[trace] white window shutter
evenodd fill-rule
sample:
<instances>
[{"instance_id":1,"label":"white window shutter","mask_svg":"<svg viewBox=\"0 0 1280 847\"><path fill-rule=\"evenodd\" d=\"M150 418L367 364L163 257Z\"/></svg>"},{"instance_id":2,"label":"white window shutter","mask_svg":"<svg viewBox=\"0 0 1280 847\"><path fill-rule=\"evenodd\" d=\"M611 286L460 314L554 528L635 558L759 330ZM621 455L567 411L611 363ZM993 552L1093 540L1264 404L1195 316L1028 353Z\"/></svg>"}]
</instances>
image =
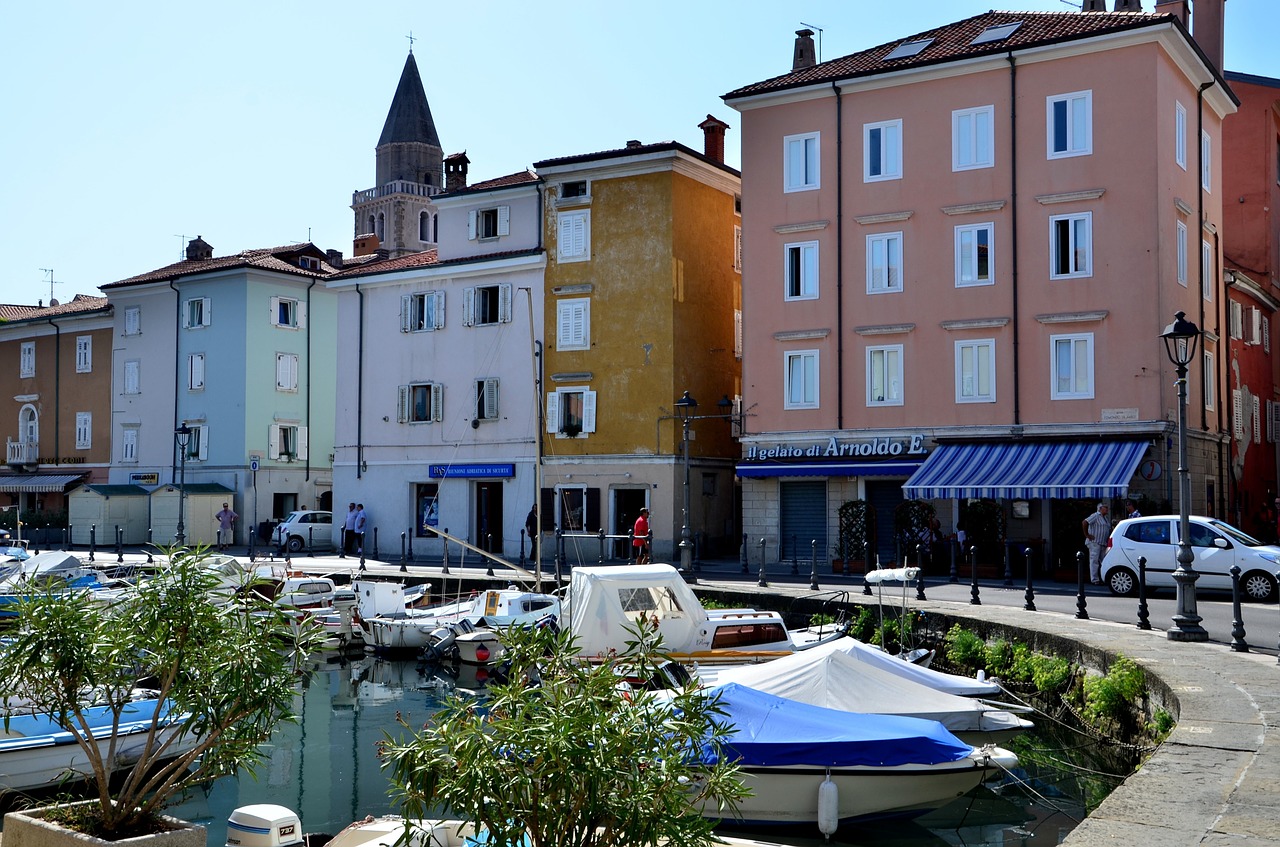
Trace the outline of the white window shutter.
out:
<instances>
[{"instance_id":1,"label":"white window shutter","mask_svg":"<svg viewBox=\"0 0 1280 847\"><path fill-rule=\"evenodd\" d=\"M297 434L296 457L299 459L307 459L309 454L309 427L299 426L296 429Z\"/></svg>"},{"instance_id":2,"label":"white window shutter","mask_svg":"<svg viewBox=\"0 0 1280 847\"><path fill-rule=\"evenodd\" d=\"M430 419L440 423L443 419L443 385L439 383L433 383L430 387Z\"/></svg>"},{"instance_id":3,"label":"white window shutter","mask_svg":"<svg viewBox=\"0 0 1280 847\"><path fill-rule=\"evenodd\" d=\"M547 433L558 433L560 428L559 393L552 391L547 394L546 429Z\"/></svg>"},{"instance_id":4,"label":"white window shutter","mask_svg":"<svg viewBox=\"0 0 1280 847\"><path fill-rule=\"evenodd\" d=\"M296 326L299 328L305 328L307 324L308 314L306 302L299 300L296 304Z\"/></svg>"},{"instance_id":5,"label":"white window shutter","mask_svg":"<svg viewBox=\"0 0 1280 847\"><path fill-rule=\"evenodd\" d=\"M1244 437L1243 418L1243 403L1242 392L1238 389L1232 390L1233 410L1233 432L1236 439L1241 441Z\"/></svg>"},{"instance_id":6,"label":"white window shutter","mask_svg":"<svg viewBox=\"0 0 1280 847\"><path fill-rule=\"evenodd\" d=\"M1255 395L1252 399L1252 413L1253 417L1252 424L1252 433L1254 443L1261 443L1260 406L1260 398Z\"/></svg>"},{"instance_id":7,"label":"white window shutter","mask_svg":"<svg viewBox=\"0 0 1280 847\"><path fill-rule=\"evenodd\" d=\"M499 285L499 310L498 323L508 323L512 321L512 295L513 289L512 285L508 283Z\"/></svg>"},{"instance_id":8,"label":"white window shutter","mask_svg":"<svg viewBox=\"0 0 1280 847\"><path fill-rule=\"evenodd\" d=\"M1238 339L1243 337L1243 307L1239 302L1231 301L1230 306L1229 329L1230 337Z\"/></svg>"},{"instance_id":9,"label":"white window shutter","mask_svg":"<svg viewBox=\"0 0 1280 847\"><path fill-rule=\"evenodd\" d=\"M129 394L134 394L139 392L139 379L140 363L136 361L126 361L124 368L124 393Z\"/></svg>"},{"instance_id":10,"label":"white window shutter","mask_svg":"<svg viewBox=\"0 0 1280 847\"><path fill-rule=\"evenodd\" d=\"M397 408L397 421L403 424L409 420L410 408L410 400L411 394L409 385L398 385Z\"/></svg>"},{"instance_id":11,"label":"white window shutter","mask_svg":"<svg viewBox=\"0 0 1280 847\"><path fill-rule=\"evenodd\" d=\"M433 300L433 309L432 313L433 321L432 329L442 329L445 325L445 291L436 291L429 295Z\"/></svg>"},{"instance_id":12,"label":"white window shutter","mask_svg":"<svg viewBox=\"0 0 1280 847\"><path fill-rule=\"evenodd\" d=\"M207 298L202 298L202 319L201 326L209 326L211 323L211 299L206 297Z\"/></svg>"},{"instance_id":13,"label":"white window shutter","mask_svg":"<svg viewBox=\"0 0 1280 847\"><path fill-rule=\"evenodd\" d=\"M138 334L140 330L140 308L136 307L132 307L125 310L124 321L124 335L130 335Z\"/></svg>"},{"instance_id":14,"label":"white window shutter","mask_svg":"<svg viewBox=\"0 0 1280 847\"><path fill-rule=\"evenodd\" d=\"M484 415L485 419L495 419L498 415L499 383L498 378L486 378L484 381L483 398L484 404Z\"/></svg>"},{"instance_id":15,"label":"white window shutter","mask_svg":"<svg viewBox=\"0 0 1280 847\"><path fill-rule=\"evenodd\" d=\"M735 271L742 271L742 226L734 225L734 250L733 267Z\"/></svg>"},{"instance_id":16,"label":"white window shutter","mask_svg":"<svg viewBox=\"0 0 1280 847\"><path fill-rule=\"evenodd\" d=\"M1280 441L1280 402L1272 402L1270 408L1271 423L1272 441Z\"/></svg>"},{"instance_id":17,"label":"white window shutter","mask_svg":"<svg viewBox=\"0 0 1280 847\"><path fill-rule=\"evenodd\" d=\"M505 236L510 234L510 206L497 206L497 234L500 236Z\"/></svg>"},{"instance_id":18,"label":"white window shutter","mask_svg":"<svg viewBox=\"0 0 1280 847\"><path fill-rule=\"evenodd\" d=\"M467 236L469 240L475 240L477 237L477 221L478 213L475 209L469 212L468 223L468 234Z\"/></svg>"},{"instance_id":19,"label":"white window shutter","mask_svg":"<svg viewBox=\"0 0 1280 847\"><path fill-rule=\"evenodd\" d=\"M743 333L742 310L737 308L734 312L734 353L736 358L740 360L743 354Z\"/></svg>"},{"instance_id":20,"label":"white window shutter","mask_svg":"<svg viewBox=\"0 0 1280 847\"><path fill-rule=\"evenodd\" d=\"M463 326L474 326L475 300L475 287L468 287L464 289L463 314Z\"/></svg>"},{"instance_id":21,"label":"white window shutter","mask_svg":"<svg viewBox=\"0 0 1280 847\"><path fill-rule=\"evenodd\" d=\"M596 391L583 391L583 431L589 433L594 433L596 430Z\"/></svg>"},{"instance_id":22,"label":"white window shutter","mask_svg":"<svg viewBox=\"0 0 1280 847\"><path fill-rule=\"evenodd\" d=\"M281 440L280 425L276 424L270 424L269 429L268 459L276 460L280 458L280 446Z\"/></svg>"},{"instance_id":23,"label":"white window shutter","mask_svg":"<svg viewBox=\"0 0 1280 847\"><path fill-rule=\"evenodd\" d=\"M184 308L182 310L182 328L190 328L191 301L189 300L183 304Z\"/></svg>"},{"instance_id":24,"label":"white window shutter","mask_svg":"<svg viewBox=\"0 0 1280 847\"><path fill-rule=\"evenodd\" d=\"M202 425L195 428L198 439L198 450L197 459L202 460L207 459L208 451L208 425Z\"/></svg>"},{"instance_id":25,"label":"white window shutter","mask_svg":"<svg viewBox=\"0 0 1280 847\"><path fill-rule=\"evenodd\" d=\"M402 295L400 309L400 332L405 333L412 331L412 320L413 304L411 295Z\"/></svg>"},{"instance_id":26,"label":"white window shutter","mask_svg":"<svg viewBox=\"0 0 1280 847\"><path fill-rule=\"evenodd\" d=\"M269 310L269 323L273 325L280 325L280 309L281 297L273 295L270 299Z\"/></svg>"}]
</instances>

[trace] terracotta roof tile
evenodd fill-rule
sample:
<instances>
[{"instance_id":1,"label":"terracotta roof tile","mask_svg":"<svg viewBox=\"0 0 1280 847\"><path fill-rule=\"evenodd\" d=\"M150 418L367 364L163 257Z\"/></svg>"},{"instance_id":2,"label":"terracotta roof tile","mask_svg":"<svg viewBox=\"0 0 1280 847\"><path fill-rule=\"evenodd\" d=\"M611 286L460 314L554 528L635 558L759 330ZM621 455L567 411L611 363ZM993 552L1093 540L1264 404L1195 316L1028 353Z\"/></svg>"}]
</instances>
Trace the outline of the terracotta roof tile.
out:
<instances>
[{"instance_id":1,"label":"terracotta roof tile","mask_svg":"<svg viewBox=\"0 0 1280 847\"><path fill-rule=\"evenodd\" d=\"M909 36L862 51L739 88L723 96L725 100L853 78L888 73L904 69L987 55L1005 53L1010 50L1093 37L1114 32L1170 23L1175 20L1172 15L1125 12L1017 12L991 11L973 17ZM1021 24L1005 38L975 45L972 41L987 28L1014 23ZM915 55L886 61L884 57L901 44L926 39L932 41Z\"/></svg>"},{"instance_id":2,"label":"terracotta roof tile","mask_svg":"<svg viewBox=\"0 0 1280 847\"><path fill-rule=\"evenodd\" d=\"M460 189L445 192L438 196L453 196L476 192L480 192L505 188L537 182L539 178L536 174L526 169L522 171L472 184Z\"/></svg>"},{"instance_id":3,"label":"terracotta roof tile","mask_svg":"<svg viewBox=\"0 0 1280 847\"><path fill-rule=\"evenodd\" d=\"M438 264L437 250L432 249L395 258L379 259L374 253L368 256L354 257L350 261L364 260L358 267L345 267L333 275L330 279L342 279L379 273L388 273L418 267Z\"/></svg>"},{"instance_id":4,"label":"terracotta roof tile","mask_svg":"<svg viewBox=\"0 0 1280 847\"><path fill-rule=\"evenodd\" d=\"M740 172L722 162L709 158L704 154L676 141L666 141L644 144L639 144L592 153L573 155L542 160L534 163L534 168L550 168L563 165L582 163L597 160L603 160L659 152L678 151L719 168L736 176L740 176Z\"/></svg>"},{"instance_id":5,"label":"terracotta roof tile","mask_svg":"<svg viewBox=\"0 0 1280 847\"><path fill-rule=\"evenodd\" d=\"M247 250L236 254L203 260L185 260L119 281L103 284L100 288L105 290L166 280L213 271L243 267L252 267L310 277L326 277L334 273L334 269L327 263L322 252L310 243L300 243L281 247ZM320 260L320 271L301 268L296 261L288 261L282 257L287 256L295 259L305 254L311 255Z\"/></svg>"},{"instance_id":6,"label":"terracotta roof tile","mask_svg":"<svg viewBox=\"0 0 1280 847\"><path fill-rule=\"evenodd\" d=\"M111 308L107 298L78 294L69 301L52 306L42 306L0 305L0 319L9 322L39 321L55 317L90 313L96 311L107 312Z\"/></svg>"}]
</instances>

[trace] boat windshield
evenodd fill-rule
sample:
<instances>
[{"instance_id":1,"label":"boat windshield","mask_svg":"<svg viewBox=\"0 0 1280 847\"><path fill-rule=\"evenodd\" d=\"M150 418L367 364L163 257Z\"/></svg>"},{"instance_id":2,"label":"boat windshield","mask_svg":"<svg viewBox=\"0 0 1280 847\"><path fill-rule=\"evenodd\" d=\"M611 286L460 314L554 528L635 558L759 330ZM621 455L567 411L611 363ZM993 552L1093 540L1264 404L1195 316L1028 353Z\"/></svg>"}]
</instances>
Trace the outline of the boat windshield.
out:
<instances>
[{"instance_id":1,"label":"boat windshield","mask_svg":"<svg viewBox=\"0 0 1280 847\"><path fill-rule=\"evenodd\" d=\"M624 612L645 612L678 613L683 611L675 595L669 588L662 586L653 587L623 588L618 589L619 601Z\"/></svg>"}]
</instances>

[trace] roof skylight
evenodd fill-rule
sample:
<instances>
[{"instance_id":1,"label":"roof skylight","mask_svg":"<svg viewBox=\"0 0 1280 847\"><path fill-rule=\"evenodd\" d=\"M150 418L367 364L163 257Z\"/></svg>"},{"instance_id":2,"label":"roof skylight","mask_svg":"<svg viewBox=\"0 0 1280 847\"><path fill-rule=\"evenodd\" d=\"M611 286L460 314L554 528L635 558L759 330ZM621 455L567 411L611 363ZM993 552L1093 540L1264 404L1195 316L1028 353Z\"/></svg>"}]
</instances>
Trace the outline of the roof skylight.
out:
<instances>
[{"instance_id":1,"label":"roof skylight","mask_svg":"<svg viewBox=\"0 0 1280 847\"><path fill-rule=\"evenodd\" d=\"M976 36L970 43L970 46L999 41L1003 40L1008 37L1022 25L1021 21L991 26L987 28Z\"/></svg>"},{"instance_id":2,"label":"roof skylight","mask_svg":"<svg viewBox=\"0 0 1280 847\"><path fill-rule=\"evenodd\" d=\"M916 56L933 42L934 38L928 38L912 41L908 41L900 44L884 57L884 61L894 60Z\"/></svg>"}]
</instances>

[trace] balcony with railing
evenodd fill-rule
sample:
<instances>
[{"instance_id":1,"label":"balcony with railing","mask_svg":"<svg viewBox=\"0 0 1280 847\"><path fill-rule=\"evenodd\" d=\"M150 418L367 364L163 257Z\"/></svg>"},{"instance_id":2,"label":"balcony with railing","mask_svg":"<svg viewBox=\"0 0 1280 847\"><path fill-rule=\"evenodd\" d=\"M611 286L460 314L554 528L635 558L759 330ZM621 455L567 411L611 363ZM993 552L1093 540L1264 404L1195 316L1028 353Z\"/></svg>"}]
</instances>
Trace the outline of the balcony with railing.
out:
<instances>
[{"instance_id":1,"label":"balcony with railing","mask_svg":"<svg viewBox=\"0 0 1280 847\"><path fill-rule=\"evenodd\" d=\"M445 192L442 187L403 180L395 180L379 187L353 192L353 205L370 201L380 197L401 194L429 197Z\"/></svg>"},{"instance_id":2,"label":"balcony with railing","mask_svg":"<svg viewBox=\"0 0 1280 847\"><path fill-rule=\"evenodd\" d=\"M31 465L38 464L38 442L34 441L18 440L7 438L7 465Z\"/></svg>"}]
</instances>

